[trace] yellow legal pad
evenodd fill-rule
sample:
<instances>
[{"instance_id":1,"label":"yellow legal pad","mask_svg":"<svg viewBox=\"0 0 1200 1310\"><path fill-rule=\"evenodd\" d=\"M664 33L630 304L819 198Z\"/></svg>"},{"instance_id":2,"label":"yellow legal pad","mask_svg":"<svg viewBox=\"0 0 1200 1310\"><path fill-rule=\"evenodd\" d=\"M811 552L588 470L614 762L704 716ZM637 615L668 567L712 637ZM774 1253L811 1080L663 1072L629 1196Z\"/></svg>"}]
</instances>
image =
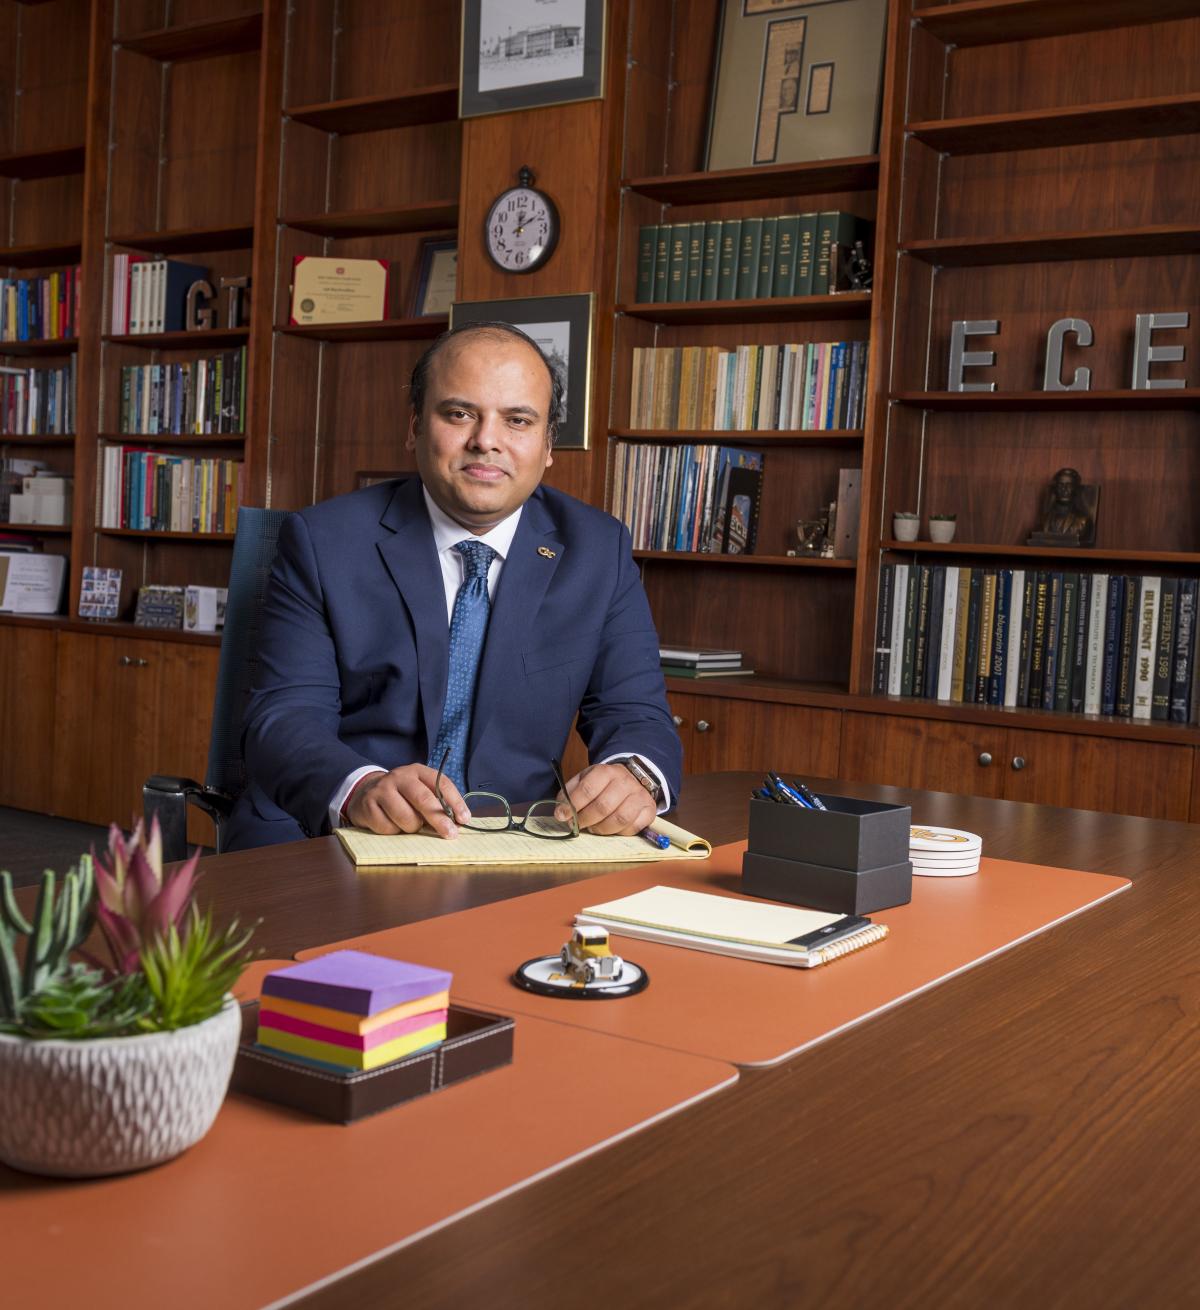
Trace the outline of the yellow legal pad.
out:
<instances>
[{"instance_id":1,"label":"yellow legal pad","mask_svg":"<svg viewBox=\"0 0 1200 1310\"><path fill-rule=\"evenodd\" d=\"M444 1020L364 1051L305 1037L260 1025L257 1037L258 1044L310 1059L354 1069L369 1070L399 1059L425 1047L444 1040L446 1036L446 1024Z\"/></svg>"},{"instance_id":2,"label":"yellow legal pad","mask_svg":"<svg viewBox=\"0 0 1200 1310\"><path fill-rule=\"evenodd\" d=\"M672 845L664 851L640 836L602 836L585 832L574 838L550 840L526 835L518 830L483 832L461 829L457 838L450 841L424 831L416 834L378 835L354 828L340 828L335 831L357 867L371 866L538 865L599 863L616 864L662 860L705 859L711 854L711 845L703 839L659 817L653 824L654 830L668 837Z\"/></svg>"},{"instance_id":3,"label":"yellow legal pad","mask_svg":"<svg viewBox=\"0 0 1200 1310\"><path fill-rule=\"evenodd\" d=\"M369 1016L360 1015L272 995L263 1001L263 1008L306 1022L361 1036L418 1014L446 1009L449 1004L449 991L442 991L391 1008Z\"/></svg>"}]
</instances>

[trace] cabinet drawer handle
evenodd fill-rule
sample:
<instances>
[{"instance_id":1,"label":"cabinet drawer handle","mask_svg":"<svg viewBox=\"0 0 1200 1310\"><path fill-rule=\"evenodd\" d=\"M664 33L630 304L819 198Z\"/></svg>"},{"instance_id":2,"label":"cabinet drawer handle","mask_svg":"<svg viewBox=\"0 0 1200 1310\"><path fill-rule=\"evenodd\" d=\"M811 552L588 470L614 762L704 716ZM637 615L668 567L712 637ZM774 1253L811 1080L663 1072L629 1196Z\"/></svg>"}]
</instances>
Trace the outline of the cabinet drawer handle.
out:
<instances>
[{"instance_id":1,"label":"cabinet drawer handle","mask_svg":"<svg viewBox=\"0 0 1200 1310\"><path fill-rule=\"evenodd\" d=\"M118 664L125 667L148 667L149 663L147 659L139 657L131 657L127 655L121 655L118 660Z\"/></svg>"},{"instance_id":2,"label":"cabinet drawer handle","mask_svg":"<svg viewBox=\"0 0 1200 1310\"><path fill-rule=\"evenodd\" d=\"M978 764L982 767L987 767L991 765L993 757L990 752L985 751L980 753L978 760Z\"/></svg>"},{"instance_id":3,"label":"cabinet drawer handle","mask_svg":"<svg viewBox=\"0 0 1200 1310\"><path fill-rule=\"evenodd\" d=\"M677 729L685 726L686 720L681 716L677 714L672 714L672 722Z\"/></svg>"},{"instance_id":4,"label":"cabinet drawer handle","mask_svg":"<svg viewBox=\"0 0 1200 1310\"><path fill-rule=\"evenodd\" d=\"M706 732L710 730L711 725L707 720L701 719L696 722L696 728L698 732Z\"/></svg>"},{"instance_id":5,"label":"cabinet drawer handle","mask_svg":"<svg viewBox=\"0 0 1200 1310\"><path fill-rule=\"evenodd\" d=\"M1020 756L1015 756L1011 762L1011 766L1014 771L1022 771L1026 766L1026 761L1024 757Z\"/></svg>"}]
</instances>

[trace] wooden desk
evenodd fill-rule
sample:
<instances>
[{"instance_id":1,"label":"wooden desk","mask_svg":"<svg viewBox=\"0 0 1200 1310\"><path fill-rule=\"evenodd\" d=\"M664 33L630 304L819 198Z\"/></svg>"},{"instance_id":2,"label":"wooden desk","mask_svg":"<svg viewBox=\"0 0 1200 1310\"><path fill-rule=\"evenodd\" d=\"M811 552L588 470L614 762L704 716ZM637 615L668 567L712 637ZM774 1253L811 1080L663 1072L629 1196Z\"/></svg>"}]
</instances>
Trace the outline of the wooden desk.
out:
<instances>
[{"instance_id":1,"label":"wooden desk","mask_svg":"<svg viewBox=\"0 0 1200 1310\"><path fill-rule=\"evenodd\" d=\"M1200 1298L1194 1182L1200 1174L1200 970L1194 965L1200 826L895 789L821 783L845 794L912 803L915 819L979 831L989 854L1128 876L1133 890L773 1070L744 1073L737 1087L558 1176L536 1184L312 1295L313 1306L531 1306L581 1297L616 1307L984 1306L1180 1306ZM205 861L204 894L221 912L264 917L259 943L270 956L585 876L584 872L355 874L334 838ZM680 821L718 842L744 837L749 775L727 774L688 781Z\"/></svg>"}]
</instances>

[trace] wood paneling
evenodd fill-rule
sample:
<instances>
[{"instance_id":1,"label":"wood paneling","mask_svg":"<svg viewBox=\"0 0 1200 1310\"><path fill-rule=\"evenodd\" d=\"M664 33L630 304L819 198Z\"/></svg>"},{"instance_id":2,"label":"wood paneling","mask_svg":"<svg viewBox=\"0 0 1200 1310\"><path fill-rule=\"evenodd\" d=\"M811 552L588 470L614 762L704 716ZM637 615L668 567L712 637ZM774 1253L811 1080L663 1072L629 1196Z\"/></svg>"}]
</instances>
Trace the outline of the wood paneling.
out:
<instances>
[{"instance_id":1,"label":"wood paneling","mask_svg":"<svg viewBox=\"0 0 1200 1310\"><path fill-rule=\"evenodd\" d=\"M938 722L919 719L849 712L842 717L841 777L854 781L876 782L897 786L919 785L927 789L994 797L1003 795L1004 779L1002 771L1004 730L988 726ZM989 763L980 762L985 755L991 756Z\"/></svg>"},{"instance_id":2,"label":"wood paneling","mask_svg":"<svg viewBox=\"0 0 1200 1310\"><path fill-rule=\"evenodd\" d=\"M672 691L669 696L672 712L683 721L678 727L685 744L685 773L702 774L727 769L777 770L789 774L828 777L839 776L840 712L724 699L714 695L692 695Z\"/></svg>"},{"instance_id":3,"label":"wood paneling","mask_svg":"<svg viewBox=\"0 0 1200 1310\"><path fill-rule=\"evenodd\" d=\"M3 726L3 746L0 750L0 805L33 810L43 810L50 795L53 772L51 750L54 738L56 690L56 658L55 633L31 626L0 624L0 722Z\"/></svg>"}]
</instances>

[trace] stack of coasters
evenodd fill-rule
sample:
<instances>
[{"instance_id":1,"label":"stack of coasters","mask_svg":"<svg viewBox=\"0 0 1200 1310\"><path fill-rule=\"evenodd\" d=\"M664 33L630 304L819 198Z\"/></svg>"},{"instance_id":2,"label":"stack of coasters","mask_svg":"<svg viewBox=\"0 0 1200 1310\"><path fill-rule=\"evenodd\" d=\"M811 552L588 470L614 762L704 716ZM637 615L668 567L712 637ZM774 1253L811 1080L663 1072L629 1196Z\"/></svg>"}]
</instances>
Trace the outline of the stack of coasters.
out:
<instances>
[{"instance_id":1,"label":"stack of coasters","mask_svg":"<svg viewBox=\"0 0 1200 1310\"><path fill-rule=\"evenodd\" d=\"M923 825L910 828L910 859L914 875L947 877L966 876L977 872L980 864L982 841L979 835L960 830Z\"/></svg>"},{"instance_id":2,"label":"stack of coasters","mask_svg":"<svg viewBox=\"0 0 1200 1310\"><path fill-rule=\"evenodd\" d=\"M257 1044L279 1055L343 1073L376 1069L445 1040L451 973L353 950L341 950L268 974L263 982L258 1021Z\"/></svg>"}]
</instances>

